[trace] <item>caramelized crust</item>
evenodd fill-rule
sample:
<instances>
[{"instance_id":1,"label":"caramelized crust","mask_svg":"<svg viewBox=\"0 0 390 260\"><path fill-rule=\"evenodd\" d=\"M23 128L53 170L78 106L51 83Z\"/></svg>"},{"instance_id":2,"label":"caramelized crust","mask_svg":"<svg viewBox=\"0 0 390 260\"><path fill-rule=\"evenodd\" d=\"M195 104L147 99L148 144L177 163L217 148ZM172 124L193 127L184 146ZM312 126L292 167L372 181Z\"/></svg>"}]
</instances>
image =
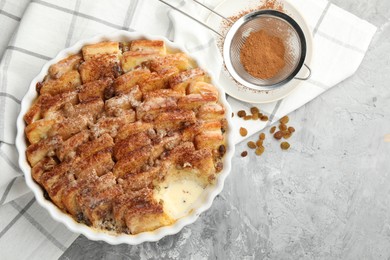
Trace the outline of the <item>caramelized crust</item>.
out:
<instances>
[{"instance_id":1,"label":"caramelized crust","mask_svg":"<svg viewBox=\"0 0 390 260\"><path fill-rule=\"evenodd\" d=\"M105 55L111 55L114 57L119 58L120 52L119 47L119 43L117 42L103 42L99 43L85 46L82 49L82 54L85 61L89 61L93 59L98 59L100 56Z\"/></svg>"},{"instance_id":2,"label":"caramelized crust","mask_svg":"<svg viewBox=\"0 0 390 260\"><path fill-rule=\"evenodd\" d=\"M26 124L25 133L29 143L26 153L27 159L31 166L32 177L43 189L54 204L77 221L97 229L119 233L135 234L153 230L174 223L177 219L167 207L168 203L164 197L159 197L158 193L165 190L171 180L190 180L203 189L212 184L222 167L222 155L218 152L225 143L225 131L227 126L224 107L220 104L218 90L211 84L208 74L197 66L185 53L168 53L163 41L136 40L131 42L103 42L84 46L81 52L70 56L51 66L43 82L37 84L38 97L24 117Z\"/></svg>"},{"instance_id":3,"label":"caramelized crust","mask_svg":"<svg viewBox=\"0 0 390 260\"><path fill-rule=\"evenodd\" d=\"M200 81L209 82L210 80L208 76L203 70L199 68L194 68L196 69L192 69L181 72L181 73L170 78L169 82L170 88L178 92L185 93L186 93L187 88L191 83Z\"/></svg>"},{"instance_id":4,"label":"caramelized crust","mask_svg":"<svg viewBox=\"0 0 390 260\"><path fill-rule=\"evenodd\" d=\"M41 88L39 92L43 95L44 94L54 95L62 93L67 91L71 91L76 90L77 86L81 85L80 73L76 70L72 70L65 73L60 77L57 79L51 79L51 78L44 82L43 83Z\"/></svg>"},{"instance_id":5,"label":"caramelized crust","mask_svg":"<svg viewBox=\"0 0 390 260\"><path fill-rule=\"evenodd\" d=\"M95 98L105 99L105 95L104 95L106 90L113 82L114 81L110 78L104 78L99 80L90 82L82 85L79 88L78 97L81 103Z\"/></svg>"},{"instance_id":6,"label":"caramelized crust","mask_svg":"<svg viewBox=\"0 0 390 260\"><path fill-rule=\"evenodd\" d=\"M138 70L133 70L126 73L119 77L115 80L114 85L115 92L116 94L120 94L129 92L137 85L146 80L150 77L151 72L147 69L136 69Z\"/></svg>"},{"instance_id":7,"label":"caramelized crust","mask_svg":"<svg viewBox=\"0 0 390 260\"><path fill-rule=\"evenodd\" d=\"M116 55L108 54L104 54L100 55L97 55L96 58L85 61L81 64L79 68L80 74L83 84L101 79L106 77L115 78L121 74L121 70L118 59Z\"/></svg>"},{"instance_id":8,"label":"caramelized crust","mask_svg":"<svg viewBox=\"0 0 390 260\"><path fill-rule=\"evenodd\" d=\"M49 71L50 78L57 79L61 77L68 72L73 70L77 70L79 65L81 62L83 57L79 54L75 54L68 57L62 60L57 63L50 66Z\"/></svg>"}]
</instances>

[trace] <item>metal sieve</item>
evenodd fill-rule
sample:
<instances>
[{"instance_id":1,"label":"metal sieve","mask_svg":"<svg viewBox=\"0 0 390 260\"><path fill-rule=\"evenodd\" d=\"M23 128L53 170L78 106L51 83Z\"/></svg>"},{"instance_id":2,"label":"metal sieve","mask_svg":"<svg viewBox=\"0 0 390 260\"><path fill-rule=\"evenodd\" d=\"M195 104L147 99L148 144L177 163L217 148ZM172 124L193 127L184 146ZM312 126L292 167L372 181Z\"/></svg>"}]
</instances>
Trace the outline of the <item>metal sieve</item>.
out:
<instances>
[{"instance_id":1,"label":"metal sieve","mask_svg":"<svg viewBox=\"0 0 390 260\"><path fill-rule=\"evenodd\" d=\"M301 69L304 64L306 53L306 42L304 34L302 30L296 22L289 16L283 13L273 10L262 10L247 14L235 22L226 34L223 47L223 54L226 67L233 78L245 86L252 88L270 90L282 86L294 78L303 80L307 79L310 75L306 78L299 78L295 77ZM269 35L277 37L283 41L285 49L284 61L285 65L276 75L271 78L265 79L258 78L251 75L246 71L241 62L240 57L241 50L247 38L252 32L256 32L261 30L265 31ZM310 69L305 65L308 69L310 74Z\"/></svg>"},{"instance_id":2,"label":"metal sieve","mask_svg":"<svg viewBox=\"0 0 390 260\"><path fill-rule=\"evenodd\" d=\"M242 17L234 22L196 0L192 0L232 24L226 35L224 35L187 13L175 7L163 0L158 0L185 15L214 32L224 39L223 50L223 56L226 68L230 74L236 81L245 86L250 88L262 90L270 90L278 88L284 85L293 79L306 80L310 78L311 74L310 68L304 63L306 56L306 49L307 49L305 36L300 26L289 16L281 12L273 10L263 10L252 12ZM253 32L263 30L268 34L282 39L285 49L285 53L284 57L285 65L276 75L271 78L265 79L258 78L251 75L247 72L241 63L240 56L241 49L247 37ZM303 78L296 76L304 64L308 71L308 76Z\"/></svg>"}]
</instances>

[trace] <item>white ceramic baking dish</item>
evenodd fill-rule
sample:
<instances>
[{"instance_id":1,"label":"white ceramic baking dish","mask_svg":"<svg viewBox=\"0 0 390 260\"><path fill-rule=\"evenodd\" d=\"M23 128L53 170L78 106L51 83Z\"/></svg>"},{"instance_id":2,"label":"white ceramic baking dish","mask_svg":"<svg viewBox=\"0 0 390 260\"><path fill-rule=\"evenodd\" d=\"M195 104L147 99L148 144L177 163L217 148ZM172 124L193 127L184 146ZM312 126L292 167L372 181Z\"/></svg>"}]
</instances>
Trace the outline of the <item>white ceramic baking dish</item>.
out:
<instances>
[{"instance_id":1,"label":"white ceramic baking dish","mask_svg":"<svg viewBox=\"0 0 390 260\"><path fill-rule=\"evenodd\" d=\"M234 144L232 138L231 108L227 102L224 89L219 86L215 80L215 75L210 75L213 79L213 84L218 88L220 101L226 107L226 118L228 122L228 130L226 134L227 142L227 149L223 159L224 168L220 173L215 184L205 190L198 201L194 205L192 212L188 215L178 220L172 225L163 227L151 232L146 232L134 235L120 234L113 234L91 228L88 226L77 222L69 215L63 212L55 205L50 201L45 198L42 188L34 181L31 175L31 168L27 161L25 153L27 146L24 130L26 126L23 117L30 107L37 96L35 87L37 82L42 81L48 70L51 65L72 54L78 53L84 45L96 43L103 41L129 41L139 39L163 40L168 48L185 52L198 63L198 66L208 71L207 67L205 62L192 55L188 54L184 47L170 41L164 37L135 32L117 31L113 33L101 35L92 38L79 41L71 47L60 51L57 56L45 64L40 72L32 81L26 94L21 103L21 110L17 120L17 129L16 146L19 153L19 165L24 174L27 185L33 192L38 203L49 212L52 217L57 221L64 224L71 231L82 234L92 240L101 240L111 244L116 244L125 243L135 245L147 241L156 241L166 236L178 233L183 227L196 221L200 214L210 208L215 197L222 191L225 180L231 169L231 162L234 151Z\"/></svg>"}]
</instances>

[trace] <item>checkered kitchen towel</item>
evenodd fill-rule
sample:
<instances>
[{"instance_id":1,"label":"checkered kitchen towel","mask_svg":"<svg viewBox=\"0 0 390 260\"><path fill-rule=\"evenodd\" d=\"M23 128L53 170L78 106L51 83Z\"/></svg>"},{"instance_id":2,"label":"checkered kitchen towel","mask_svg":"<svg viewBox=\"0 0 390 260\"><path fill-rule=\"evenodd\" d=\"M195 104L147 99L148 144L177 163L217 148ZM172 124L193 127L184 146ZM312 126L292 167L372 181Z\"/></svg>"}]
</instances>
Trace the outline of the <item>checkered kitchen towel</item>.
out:
<instances>
[{"instance_id":1,"label":"checkered kitchen towel","mask_svg":"<svg viewBox=\"0 0 390 260\"><path fill-rule=\"evenodd\" d=\"M28 192L17 164L17 154L13 144L16 132L15 121L19 111L20 102L32 79L40 70L43 64L56 55L58 51L73 44L77 40L90 37L96 34L111 32L119 29L163 35L175 41L183 43L189 51L207 61L209 71L218 75L222 65L222 60L217 49L213 34L183 15L172 10L156 0L128 0L124 1L92 0L42 0L22 1L0 0L0 22L1 26L0 49L1 60L0 69L0 205L6 204L0 207L0 250L2 259L27 258L54 258L59 256L77 236L68 231L60 224L55 223L37 204L30 193L17 200L13 200ZM301 106L354 73L362 61L376 28L370 24L346 12L324 0L294 0L294 4L305 16L314 35L315 55L312 65L313 74L311 80L303 83L293 94L283 100L260 107L270 118L270 122L262 125L245 122L250 134L255 133L276 120ZM203 20L208 14L207 10L195 5L191 0L169 0L170 3L194 14ZM232 99L228 99L234 111L248 108L252 105ZM223 0L206 1L209 6L215 6ZM237 143L243 139L237 135L235 139Z\"/></svg>"}]
</instances>

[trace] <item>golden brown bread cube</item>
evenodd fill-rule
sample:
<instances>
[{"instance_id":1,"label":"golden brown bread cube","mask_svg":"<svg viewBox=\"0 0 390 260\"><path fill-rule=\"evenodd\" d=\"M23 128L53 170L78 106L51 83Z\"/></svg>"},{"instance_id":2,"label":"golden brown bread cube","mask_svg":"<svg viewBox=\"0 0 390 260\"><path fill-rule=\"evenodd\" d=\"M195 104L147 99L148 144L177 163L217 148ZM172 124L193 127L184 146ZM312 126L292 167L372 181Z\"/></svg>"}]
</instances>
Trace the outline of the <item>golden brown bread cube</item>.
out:
<instances>
[{"instance_id":1,"label":"golden brown bread cube","mask_svg":"<svg viewBox=\"0 0 390 260\"><path fill-rule=\"evenodd\" d=\"M130 43L130 51L157 53L160 55L166 55L166 47L164 41L158 40L135 40Z\"/></svg>"},{"instance_id":2,"label":"golden brown bread cube","mask_svg":"<svg viewBox=\"0 0 390 260\"><path fill-rule=\"evenodd\" d=\"M201 106L198 111L197 116L200 119L206 121L216 120L220 120L224 118L225 113L225 109L219 104L215 103L209 103Z\"/></svg>"},{"instance_id":3,"label":"golden brown bread cube","mask_svg":"<svg viewBox=\"0 0 390 260\"><path fill-rule=\"evenodd\" d=\"M105 220L110 220L112 213L112 203L116 196L122 193L120 186L116 185L116 180L112 173L109 173L97 178L89 181L84 187L80 189L76 197L77 202L83 214L84 219L95 227L98 228L102 228Z\"/></svg>"},{"instance_id":4,"label":"golden brown bread cube","mask_svg":"<svg viewBox=\"0 0 390 260\"><path fill-rule=\"evenodd\" d=\"M149 170L137 173L131 174L128 175L118 179L118 182L124 191L137 191L147 187L152 189L154 186L154 182L162 179L164 175L160 167L153 167L149 169Z\"/></svg>"},{"instance_id":5,"label":"golden brown bread cube","mask_svg":"<svg viewBox=\"0 0 390 260\"><path fill-rule=\"evenodd\" d=\"M144 100L148 100L152 98L165 97L172 97L176 99L176 100L185 95L182 93L180 93L171 89L160 89L148 92L147 92L143 94Z\"/></svg>"},{"instance_id":6,"label":"golden brown bread cube","mask_svg":"<svg viewBox=\"0 0 390 260\"><path fill-rule=\"evenodd\" d=\"M76 156L76 151L79 146L89 140L89 135L90 135L88 130L84 130L74 135L61 144L56 150L56 154L58 159L61 161L69 161L75 158Z\"/></svg>"},{"instance_id":7,"label":"golden brown bread cube","mask_svg":"<svg viewBox=\"0 0 390 260\"><path fill-rule=\"evenodd\" d=\"M76 70L78 69L78 65L82 62L82 58L81 54L74 54L50 66L49 71L50 78L57 79L61 77L68 72L72 70Z\"/></svg>"},{"instance_id":8,"label":"golden brown bread cube","mask_svg":"<svg viewBox=\"0 0 390 260\"><path fill-rule=\"evenodd\" d=\"M187 94L197 94L208 95L212 95L218 98L218 91L216 87L209 83L201 81L197 81L190 83L187 89Z\"/></svg>"},{"instance_id":9,"label":"golden brown bread cube","mask_svg":"<svg viewBox=\"0 0 390 260\"><path fill-rule=\"evenodd\" d=\"M39 92L41 94L45 94L54 95L62 93L67 91L71 91L76 90L77 86L81 85L81 81L79 72L76 70L72 70L67 72L57 79L49 79L43 82L41 88Z\"/></svg>"},{"instance_id":10,"label":"golden brown bread cube","mask_svg":"<svg viewBox=\"0 0 390 260\"><path fill-rule=\"evenodd\" d=\"M44 119L40 119L28 125L25 129L25 133L27 138L31 144L37 143L43 139L46 139L49 135L50 130L55 126L56 122L55 120L50 119L46 120Z\"/></svg>"},{"instance_id":11,"label":"golden brown bread cube","mask_svg":"<svg viewBox=\"0 0 390 260\"><path fill-rule=\"evenodd\" d=\"M123 156L115 165L113 172L116 177L122 177L130 173L135 173L140 171L142 166L146 164L149 158L152 147L151 145L146 145Z\"/></svg>"},{"instance_id":12,"label":"golden brown bread cube","mask_svg":"<svg viewBox=\"0 0 390 260\"><path fill-rule=\"evenodd\" d=\"M116 78L121 74L121 70L117 56L108 54L104 54L99 56L95 59L88 60L83 62L79 67L80 74L81 78L83 84L101 79L109 77L112 78Z\"/></svg>"},{"instance_id":13,"label":"golden brown bread cube","mask_svg":"<svg viewBox=\"0 0 390 260\"><path fill-rule=\"evenodd\" d=\"M106 111L108 115L115 116L119 114L120 114L120 112L124 110L128 110L136 107L141 103L142 97L142 93L139 88L138 86L134 86L130 92L121 94L118 95L113 97L105 102L105 111Z\"/></svg>"},{"instance_id":14,"label":"golden brown bread cube","mask_svg":"<svg viewBox=\"0 0 390 260\"><path fill-rule=\"evenodd\" d=\"M40 101L42 97L41 95L32 105L24 116L24 122L25 120L26 124L30 124L37 120L41 119L41 103Z\"/></svg>"},{"instance_id":15,"label":"golden brown bread cube","mask_svg":"<svg viewBox=\"0 0 390 260\"><path fill-rule=\"evenodd\" d=\"M140 147L151 144L151 140L147 134L143 132L142 132L130 136L120 141L116 142L114 149L114 156L116 160L119 160L125 156L129 153L139 148Z\"/></svg>"},{"instance_id":16,"label":"golden brown bread cube","mask_svg":"<svg viewBox=\"0 0 390 260\"><path fill-rule=\"evenodd\" d=\"M158 97L154 98L151 98L147 100L143 100L145 101L137 107L136 112L137 120L141 120L150 121L154 119L157 116L164 112L173 110L177 108L177 106L176 99L171 97Z\"/></svg>"},{"instance_id":17,"label":"golden brown bread cube","mask_svg":"<svg viewBox=\"0 0 390 260\"><path fill-rule=\"evenodd\" d=\"M70 118L66 118L60 122L57 123L53 125L50 129L50 136L58 135L62 137L63 140L67 140L68 138L81 131L87 128L89 124L93 123L93 119L89 116L84 115L80 115L75 117Z\"/></svg>"},{"instance_id":18,"label":"golden brown bread cube","mask_svg":"<svg viewBox=\"0 0 390 260\"><path fill-rule=\"evenodd\" d=\"M126 51L128 52L124 52L121 61L122 68L124 72L127 72L136 68L136 67L141 65L142 63L160 56L160 54L156 52L152 52L144 51L143 52L137 51Z\"/></svg>"},{"instance_id":19,"label":"golden brown bread cube","mask_svg":"<svg viewBox=\"0 0 390 260\"><path fill-rule=\"evenodd\" d=\"M144 187L144 188L130 192L126 192L117 197L113 202L113 217L115 221L116 225L117 228L122 232L126 230L125 215L126 215L128 210L137 205L137 201L141 199L146 200L153 200L153 190L147 187Z\"/></svg>"},{"instance_id":20,"label":"golden brown bread cube","mask_svg":"<svg viewBox=\"0 0 390 260\"><path fill-rule=\"evenodd\" d=\"M214 103L217 101L217 97L210 95L194 94L190 94L179 98L177 105L178 103L178 108L182 109L191 110L197 109L201 106L208 103Z\"/></svg>"},{"instance_id":21,"label":"golden brown bread cube","mask_svg":"<svg viewBox=\"0 0 390 260\"><path fill-rule=\"evenodd\" d=\"M53 136L42 140L36 143L32 144L27 148L26 153L27 158L31 166L35 165L46 156L53 156L57 147L61 145L62 141L62 139L58 136Z\"/></svg>"},{"instance_id":22,"label":"golden brown bread cube","mask_svg":"<svg viewBox=\"0 0 390 260\"><path fill-rule=\"evenodd\" d=\"M196 148L199 149L205 148L218 149L220 145L224 144L224 139L221 130L217 130L219 131L208 131L202 132L195 136L194 143Z\"/></svg>"},{"instance_id":23,"label":"golden brown bread cube","mask_svg":"<svg viewBox=\"0 0 390 260\"><path fill-rule=\"evenodd\" d=\"M77 177L78 180L90 178L91 173L93 175L100 176L105 174L109 172L113 169L114 163L113 159L112 161L111 151L107 150L102 150L86 158L76 158L73 163L72 168L68 170L72 174Z\"/></svg>"},{"instance_id":24,"label":"golden brown bread cube","mask_svg":"<svg viewBox=\"0 0 390 260\"><path fill-rule=\"evenodd\" d=\"M36 182L40 183L41 177L44 172L52 170L57 164L57 162L51 157L45 157L32 167L32 169L31 173L33 178Z\"/></svg>"},{"instance_id":25,"label":"golden brown bread cube","mask_svg":"<svg viewBox=\"0 0 390 260\"><path fill-rule=\"evenodd\" d=\"M72 105L71 103L65 103L62 112L61 110L62 114L60 114L66 118L73 118L79 116L86 116L94 119L92 120L95 120L99 114L100 115L104 110L104 104L103 100L99 98L94 98L96 99L90 99L76 105Z\"/></svg>"},{"instance_id":26,"label":"golden brown bread cube","mask_svg":"<svg viewBox=\"0 0 390 260\"><path fill-rule=\"evenodd\" d=\"M106 41L108 42L104 42L88 45L83 47L82 50L83 57L85 61L87 61L98 58L99 56L106 55L110 55L117 58L118 59L120 55L119 43L117 42L112 42Z\"/></svg>"},{"instance_id":27,"label":"golden brown bread cube","mask_svg":"<svg viewBox=\"0 0 390 260\"><path fill-rule=\"evenodd\" d=\"M161 75L168 74L166 73L173 70L171 69L176 69L177 72L186 70L190 69L194 67L194 63L186 54L182 53L176 53L172 54L169 54L165 56L161 57L157 57L157 58L149 62L148 66L149 66L150 70L156 72Z\"/></svg>"},{"instance_id":28,"label":"golden brown bread cube","mask_svg":"<svg viewBox=\"0 0 390 260\"><path fill-rule=\"evenodd\" d=\"M186 93L187 89L188 86L193 83L196 82L200 81L209 82L210 80L209 76L203 70L199 68L194 68L196 69L191 69L181 72L181 73L174 76L169 79L169 83L170 87L174 90L182 93Z\"/></svg>"},{"instance_id":29,"label":"golden brown bread cube","mask_svg":"<svg viewBox=\"0 0 390 260\"><path fill-rule=\"evenodd\" d=\"M148 69L138 69L136 70L130 71L122 75L115 80L114 85L115 92L116 94L127 93L129 92L137 85L149 78L151 73Z\"/></svg>"},{"instance_id":30,"label":"golden brown bread cube","mask_svg":"<svg viewBox=\"0 0 390 260\"><path fill-rule=\"evenodd\" d=\"M185 110L175 110L173 111L165 112L160 114L155 118L154 122L156 129L160 129L177 130L185 127L191 124L194 124L196 120L195 114L193 111Z\"/></svg>"},{"instance_id":31,"label":"golden brown bread cube","mask_svg":"<svg viewBox=\"0 0 390 260\"><path fill-rule=\"evenodd\" d=\"M158 74L154 72L150 74L149 78L141 82L139 82L140 90L141 88L142 93L148 93L148 92L157 90L167 88L166 79L162 76L158 75Z\"/></svg>"},{"instance_id":32,"label":"golden brown bread cube","mask_svg":"<svg viewBox=\"0 0 390 260\"><path fill-rule=\"evenodd\" d=\"M152 124L139 121L136 122L127 124L126 124L119 128L118 134L116 136L116 142L120 141L132 135L143 132L148 132L149 130L153 130L153 126Z\"/></svg>"},{"instance_id":33,"label":"golden brown bread cube","mask_svg":"<svg viewBox=\"0 0 390 260\"><path fill-rule=\"evenodd\" d=\"M110 134L110 136L114 138L117 134L119 129L126 124L132 123L135 122L135 112L131 110L127 110L127 113L117 117L102 117L94 124L90 126L91 134L96 138L106 133Z\"/></svg>"},{"instance_id":34,"label":"golden brown bread cube","mask_svg":"<svg viewBox=\"0 0 390 260\"><path fill-rule=\"evenodd\" d=\"M140 210L141 206L132 208L126 212L125 221L128 228L131 234L137 234L143 232L152 231L157 229L163 226L167 226L172 224L175 220L169 217L163 210L162 206L156 202L143 202L142 205L142 211Z\"/></svg>"},{"instance_id":35,"label":"golden brown bread cube","mask_svg":"<svg viewBox=\"0 0 390 260\"><path fill-rule=\"evenodd\" d=\"M78 100L77 91L69 91L54 95L53 96L47 95L41 95L38 99L39 104L40 102L41 113L41 117L44 118L50 119L51 118L55 118L56 116L55 117L56 112L62 109L64 105L64 104L69 103L73 105L77 104Z\"/></svg>"},{"instance_id":36,"label":"golden brown bread cube","mask_svg":"<svg viewBox=\"0 0 390 260\"><path fill-rule=\"evenodd\" d=\"M76 156L80 158L81 159L88 157L91 155L96 153L101 150L114 147L114 142L112 137L107 133L105 133L97 138L90 141L88 141L78 146L76 150Z\"/></svg>"},{"instance_id":37,"label":"golden brown bread cube","mask_svg":"<svg viewBox=\"0 0 390 260\"><path fill-rule=\"evenodd\" d=\"M103 78L95 81L89 82L80 86L79 89L78 95L80 102L84 102L91 99L98 98L105 99L104 95L106 90L113 82L114 81L110 78Z\"/></svg>"}]
</instances>

